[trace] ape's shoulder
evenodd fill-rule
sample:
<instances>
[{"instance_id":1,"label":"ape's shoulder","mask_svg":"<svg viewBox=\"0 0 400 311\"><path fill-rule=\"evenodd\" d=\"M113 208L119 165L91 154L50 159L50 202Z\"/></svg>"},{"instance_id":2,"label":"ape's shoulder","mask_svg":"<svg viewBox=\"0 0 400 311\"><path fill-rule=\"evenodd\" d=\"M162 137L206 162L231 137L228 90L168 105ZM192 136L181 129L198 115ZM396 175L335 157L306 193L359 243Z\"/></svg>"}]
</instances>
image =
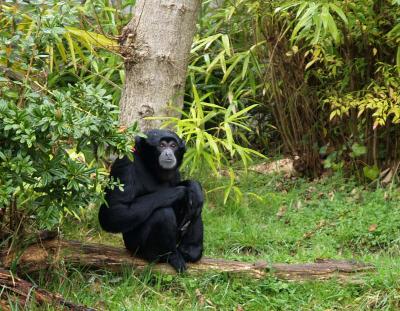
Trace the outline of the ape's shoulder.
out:
<instances>
[{"instance_id":1,"label":"ape's shoulder","mask_svg":"<svg viewBox=\"0 0 400 311\"><path fill-rule=\"evenodd\" d=\"M123 158L117 158L113 163L111 167L111 171L110 173L112 176L119 175L125 171L128 171L131 166L133 165L133 161L131 161L128 157L124 156Z\"/></svg>"}]
</instances>

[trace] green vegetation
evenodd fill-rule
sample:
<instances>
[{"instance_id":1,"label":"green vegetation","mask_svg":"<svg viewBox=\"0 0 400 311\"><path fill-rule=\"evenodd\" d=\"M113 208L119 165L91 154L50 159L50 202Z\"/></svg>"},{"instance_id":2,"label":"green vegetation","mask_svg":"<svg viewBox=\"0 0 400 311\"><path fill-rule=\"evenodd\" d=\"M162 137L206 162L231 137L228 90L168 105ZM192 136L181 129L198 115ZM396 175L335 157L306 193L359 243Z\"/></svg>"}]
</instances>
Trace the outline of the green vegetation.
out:
<instances>
[{"instance_id":1,"label":"green vegetation","mask_svg":"<svg viewBox=\"0 0 400 311\"><path fill-rule=\"evenodd\" d=\"M71 215L77 217L77 211L91 203L101 202L104 186L108 181L108 174L102 160L110 152L130 154L137 129L135 125L127 129L120 129L118 121L118 89L118 66L104 76L97 62L101 63L109 51L97 53L95 49L101 47L113 48L113 41L103 35L82 31L74 27L78 22L79 13L92 14L94 9L88 2L84 7L72 2L61 2L45 1L40 4L0 4L0 176L0 209L7 209L7 217L0 216L0 245L14 234L23 235L34 230L59 227L65 216ZM112 68L117 58L113 61L105 63ZM116 82L108 82L113 76Z\"/></svg>"},{"instance_id":2,"label":"green vegetation","mask_svg":"<svg viewBox=\"0 0 400 311\"><path fill-rule=\"evenodd\" d=\"M268 176L251 173L248 177L241 177L240 187L244 193L253 192L261 194L261 201L248 194L240 205L230 201L223 207L223 195L208 194L207 206L204 211L206 256L252 262L259 261L296 263L313 261L319 258L355 259L377 265L377 272L363 277L361 284L344 284L340 281L293 283L278 280L272 277L257 281L247 277L231 276L212 272L199 276L173 276L150 273L135 274L130 269L119 275L106 272L100 274L73 270L66 275L64 271L54 272L55 276L44 275L39 284L51 290L59 291L74 301L111 310L204 310L238 310L239 304L246 310L398 310L400 306L400 241L399 236L400 228L399 189L378 189L371 191L339 176L334 176L311 182L301 179L289 179L277 176ZM74 221L67 230L65 237L123 246L120 237L102 232L97 223L97 209L92 209L87 216L85 227Z\"/></svg>"},{"instance_id":3,"label":"green vegetation","mask_svg":"<svg viewBox=\"0 0 400 311\"><path fill-rule=\"evenodd\" d=\"M136 274L129 270L121 275L77 270L62 265L31 280L40 286L59 292L73 301L108 310L242 310L400 310L400 219L398 179L400 135L399 131L400 1L277 1L227 0L223 1L204 1L191 53L182 119L167 119L186 140L189 147L185 163L192 164L192 170L186 169L186 174L201 174L208 200L204 211L206 256L247 261L288 262L311 262L318 258L352 258L377 265L377 272L364 277L360 284L344 284L335 280L324 282L289 283L271 277L261 280L211 273L195 277L158 275L151 272ZM104 161L110 153L129 154L137 129L118 127L118 105L124 79L123 60L117 47L117 37L130 18L127 8L135 1L86 0L44 1L0 1L0 249L23 244L38 230L46 228L60 230L65 237L122 245L120 236L101 232L97 219L97 207L108 179L108 164ZM272 157L283 154L300 156L300 171L308 176L318 177L325 168L336 174L313 181L242 173L259 153ZM382 186L380 173L390 171L386 189Z\"/></svg>"}]
</instances>

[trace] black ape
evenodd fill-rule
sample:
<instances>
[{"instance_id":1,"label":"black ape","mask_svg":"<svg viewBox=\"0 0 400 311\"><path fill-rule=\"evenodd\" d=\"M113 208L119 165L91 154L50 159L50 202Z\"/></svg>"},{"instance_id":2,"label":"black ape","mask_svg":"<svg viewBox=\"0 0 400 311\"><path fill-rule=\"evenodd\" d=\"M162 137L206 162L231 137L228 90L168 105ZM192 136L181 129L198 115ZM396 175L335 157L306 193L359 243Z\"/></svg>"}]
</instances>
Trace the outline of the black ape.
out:
<instances>
[{"instance_id":1,"label":"black ape","mask_svg":"<svg viewBox=\"0 0 400 311\"><path fill-rule=\"evenodd\" d=\"M203 248L203 226L201 215L204 198L200 184L196 181L180 181L179 169L185 150L184 142L173 132L165 130L151 130L146 133L147 138L137 137L136 142L133 162L126 157L116 160L111 169L111 177L119 180L124 186L124 190L120 191L117 186L113 189L106 189L105 197L107 204L100 207L99 220L103 229L114 233L121 232L127 249L136 255L150 261L165 261L169 263L178 271L183 271L187 268L185 262L193 262L201 259Z\"/></svg>"}]
</instances>

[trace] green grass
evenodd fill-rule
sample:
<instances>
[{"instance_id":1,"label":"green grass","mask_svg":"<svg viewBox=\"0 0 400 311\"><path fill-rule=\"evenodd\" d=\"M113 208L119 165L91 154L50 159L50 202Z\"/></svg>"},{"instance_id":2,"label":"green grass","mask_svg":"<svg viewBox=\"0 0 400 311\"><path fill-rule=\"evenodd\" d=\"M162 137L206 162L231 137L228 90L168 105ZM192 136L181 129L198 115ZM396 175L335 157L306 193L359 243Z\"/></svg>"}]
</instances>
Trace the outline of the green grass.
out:
<instances>
[{"instance_id":1,"label":"green grass","mask_svg":"<svg viewBox=\"0 0 400 311\"><path fill-rule=\"evenodd\" d=\"M72 301L107 310L207 310L255 310L400 310L400 195L398 189L380 189L366 190L351 181L345 181L341 176L333 176L314 182L298 179L287 179L277 176L265 176L251 173L248 177L241 177L240 187L245 195L242 203L228 202L227 206L222 205L222 194L210 193L203 215L205 224L205 256L250 261L284 262L289 263L312 262L319 258L354 259L376 265L378 271L364 277L362 284L345 284L339 281L312 282L298 283L281 281L271 277L260 280L211 272L195 277L187 275L171 276L147 272L138 274L128 270L121 274L84 272L72 270L42 276L39 281L40 286L59 292ZM65 237L123 246L120 236L107 234L101 231L97 223L96 208L86 213L85 225L69 224ZM206 181L205 185L209 188L221 183L217 181L212 184ZM256 193L262 200L257 199L249 193Z\"/></svg>"}]
</instances>

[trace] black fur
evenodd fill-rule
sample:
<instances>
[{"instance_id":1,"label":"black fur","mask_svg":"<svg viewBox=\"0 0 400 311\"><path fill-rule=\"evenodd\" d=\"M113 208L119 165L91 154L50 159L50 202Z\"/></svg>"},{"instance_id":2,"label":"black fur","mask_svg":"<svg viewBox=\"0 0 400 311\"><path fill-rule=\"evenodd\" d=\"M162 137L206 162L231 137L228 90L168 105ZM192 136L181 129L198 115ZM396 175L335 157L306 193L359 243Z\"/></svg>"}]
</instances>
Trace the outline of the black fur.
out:
<instances>
[{"instance_id":1,"label":"black fur","mask_svg":"<svg viewBox=\"0 0 400 311\"><path fill-rule=\"evenodd\" d=\"M116 160L111 169L111 177L120 181L124 186L124 190L120 191L117 186L113 189L106 189L105 197L107 204L101 205L99 213L99 221L104 230L115 233L122 232L125 245L133 254L150 261L167 261L179 272L186 270L186 262L193 262L201 259L203 248L203 226L201 214L204 198L200 184L196 181L180 181L179 167L185 152L184 142L173 132L165 130L151 130L146 133L147 138L137 137L136 142L133 162L126 157ZM174 154L178 163L174 169L166 170L161 168L158 161L160 153L158 146L161 140L175 140L178 146Z\"/></svg>"}]
</instances>

